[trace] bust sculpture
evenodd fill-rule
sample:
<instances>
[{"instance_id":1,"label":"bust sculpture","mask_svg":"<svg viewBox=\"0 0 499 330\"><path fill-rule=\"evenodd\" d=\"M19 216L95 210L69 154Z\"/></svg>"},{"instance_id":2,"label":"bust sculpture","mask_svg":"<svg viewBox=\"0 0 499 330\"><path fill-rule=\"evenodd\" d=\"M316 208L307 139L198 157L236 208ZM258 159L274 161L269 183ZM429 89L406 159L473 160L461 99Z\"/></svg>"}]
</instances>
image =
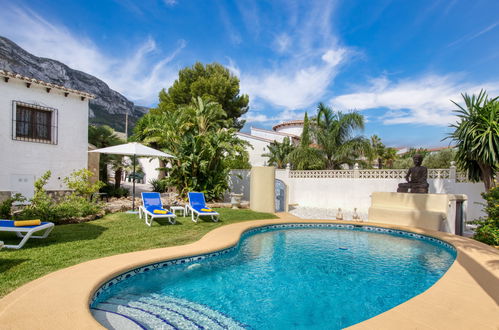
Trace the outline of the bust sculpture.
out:
<instances>
[{"instance_id":1,"label":"bust sculpture","mask_svg":"<svg viewBox=\"0 0 499 330\"><path fill-rule=\"evenodd\" d=\"M400 183L398 186L397 192L408 193L406 192L415 193L428 193L429 185L427 181L427 168L421 165L423 160L423 156L419 154L413 155L414 166L409 169L407 173L405 178L408 183Z\"/></svg>"}]
</instances>

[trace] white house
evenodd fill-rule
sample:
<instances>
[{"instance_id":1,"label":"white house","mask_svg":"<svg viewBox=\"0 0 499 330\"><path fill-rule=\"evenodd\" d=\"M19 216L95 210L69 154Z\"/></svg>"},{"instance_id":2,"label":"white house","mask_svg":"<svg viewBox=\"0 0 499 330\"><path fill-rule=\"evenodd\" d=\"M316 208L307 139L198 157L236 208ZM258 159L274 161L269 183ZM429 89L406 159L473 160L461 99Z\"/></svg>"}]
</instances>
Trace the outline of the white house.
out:
<instances>
[{"instance_id":1,"label":"white house","mask_svg":"<svg viewBox=\"0 0 499 330\"><path fill-rule=\"evenodd\" d=\"M33 185L35 180L48 170L52 171L52 176L46 187L47 190L65 190L63 179L73 171L87 167L89 99L94 98L91 94L41 81L6 71L0 70L0 123L2 127L0 131L0 148L1 152L0 171L0 195L4 196L13 192L19 192L29 199L33 194Z\"/></svg>"},{"instance_id":2,"label":"white house","mask_svg":"<svg viewBox=\"0 0 499 330\"><path fill-rule=\"evenodd\" d=\"M252 127L249 134L240 132L236 133L239 139L249 142L251 146L247 148L249 155L249 161L252 166L262 166L266 165L268 158L261 155L268 152L268 145L275 141L282 142L286 136L295 144L298 144L303 127L303 120L296 120L294 121L289 121L278 124L273 127L272 130L268 130Z\"/></svg>"}]
</instances>

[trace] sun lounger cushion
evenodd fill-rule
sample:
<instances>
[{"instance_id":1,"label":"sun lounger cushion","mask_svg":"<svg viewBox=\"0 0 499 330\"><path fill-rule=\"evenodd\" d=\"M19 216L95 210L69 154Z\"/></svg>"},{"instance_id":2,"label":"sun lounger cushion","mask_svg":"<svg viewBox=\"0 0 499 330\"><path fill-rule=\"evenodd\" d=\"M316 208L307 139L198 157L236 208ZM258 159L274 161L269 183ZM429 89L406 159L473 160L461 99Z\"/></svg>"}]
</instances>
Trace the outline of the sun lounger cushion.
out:
<instances>
[{"instance_id":1,"label":"sun lounger cushion","mask_svg":"<svg viewBox=\"0 0 499 330\"><path fill-rule=\"evenodd\" d=\"M163 215L165 214L169 214L172 212L168 212L170 211L164 209L157 206L150 206L145 208L147 211L153 214Z\"/></svg>"},{"instance_id":2,"label":"sun lounger cushion","mask_svg":"<svg viewBox=\"0 0 499 330\"><path fill-rule=\"evenodd\" d=\"M37 226L41 224L41 221L38 219L34 220L24 220L14 221L14 225L15 227L28 226Z\"/></svg>"},{"instance_id":3,"label":"sun lounger cushion","mask_svg":"<svg viewBox=\"0 0 499 330\"><path fill-rule=\"evenodd\" d=\"M9 220L0 220L0 230L1 232L1 227L4 227L19 228L14 225L14 223L16 221ZM41 225L49 224L52 222L41 222L40 225L26 225L21 227L24 228L28 229L37 227ZM21 231L21 228L20 229Z\"/></svg>"},{"instance_id":4,"label":"sun lounger cushion","mask_svg":"<svg viewBox=\"0 0 499 330\"><path fill-rule=\"evenodd\" d=\"M165 214L169 213L167 210L155 209L153 211L154 214Z\"/></svg>"}]
</instances>

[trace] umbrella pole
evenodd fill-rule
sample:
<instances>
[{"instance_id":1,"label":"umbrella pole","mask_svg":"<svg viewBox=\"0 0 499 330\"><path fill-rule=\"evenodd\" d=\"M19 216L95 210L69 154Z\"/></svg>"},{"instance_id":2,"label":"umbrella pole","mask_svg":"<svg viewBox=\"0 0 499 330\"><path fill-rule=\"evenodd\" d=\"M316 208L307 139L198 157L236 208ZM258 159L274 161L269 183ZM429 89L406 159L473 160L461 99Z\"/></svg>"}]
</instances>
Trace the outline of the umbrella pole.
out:
<instances>
[{"instance_id":1,"label":"umbrella pole","mask_svg":"<svg viewBox=\"0 0 499 330\"><path fill-rule=\"evenodd\" d=\"M132 211L135 211L135 182L136 178L135 174L136 164L136 156L134 153L133 158L133 181L132 198Z\"/></svg>"}]
</instances>

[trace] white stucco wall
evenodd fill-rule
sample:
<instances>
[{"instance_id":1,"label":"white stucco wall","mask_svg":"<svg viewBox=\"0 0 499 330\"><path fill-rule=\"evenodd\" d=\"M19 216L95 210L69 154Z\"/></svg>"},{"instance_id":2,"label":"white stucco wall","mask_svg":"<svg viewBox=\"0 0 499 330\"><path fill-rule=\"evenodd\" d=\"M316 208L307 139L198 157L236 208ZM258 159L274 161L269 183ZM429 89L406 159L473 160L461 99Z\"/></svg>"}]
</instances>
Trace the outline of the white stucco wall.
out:
<instances>
[{"instance_id":1,"label":"white stucco wall","mask_svg":"<svg viewBox=\"0 0 499 330\"><path fill-rule=\"evenodd\" d=\"M282 142L286 136L282 134L278 134L271 131L256 129L252 127L251 130L251 135L274 141Z\"/></svg>"},{"instance_id":2,"label":"white stucco wall","mask_svg":"<svg viewBox=\"0 0 499 330\"><path fill-rule=\"evenodd\" d=\"M229 187L228 191L224 194L224 202L230 202L230 193L243 194L242 201L250 201L250 176L251 170L232 170L230 173L229 183Z\"/></svg>"},{"instance_id":3,"label":"white stucco wall","mask_svg":"<svg viewBox=\"0 0 499 330\"><path fill-rule=\"evenodd\" d=\"M370 196L372 192L395 192L399 183L406 182L402 179L372 179L330 178L289 178L286 170L276 170L276 178L285 182L288 187L288 198L289 204L297 204L300 206L308 207L329 208L333 209L342 208L345 217L349 217L355 207L357 212L363 219L367 219L367 212L371 202ZM483 203L480 193L484 191L483 183L458 183L451 180L437 179L428 179L430 193L463 194L467 195L468 199L467 206L467 219L472 220L483 216L482 207L479 203Z\"/></svg>"},{"instance_id":4,"label":"white stucco wall","mask_svg":"<svg viewBox=\"0 0 499 330\"><path fill-rule=\"evenodd\" d=\"M246 149L249 154L249 161L252 166L264 166L269 158L260 156L268 151L268 146L270 142L262 140L255 138L249 137L245 135L237 133L237 137L242 140L250 143L252 147L247 147Z\"/></svg>"},{"instance_id":5,"label":"white stucco wall","mask_svg":"<svg viewBox=\"0 0 499 330\"><path fill-rule=\"evenodd\" d=\"M286 125L287 126L277 128L278 133L279 132L296 135L297 136L301 136L301 134L303 130L303 125L301 124L297 124L299 125L294 125L290 126Z\"/></svg>"},{"instance_id":6,"label":"white stucco wall","mask_svg":"<svg viewBox=\"0 0 499 330\"><path fill-rule=\"evenodd\" d=\"M367 219L367 213L371 203L371 193L376 192L395 192L399 183L404 182L404 179L383 179L377 178L373 179L333 178L290 178L287 170L276 170L275 178L281 180L286 184L288 191L288 204L296 204L301 207L310 207L330 209L342 208L345 218L351 218L354 208L363 219ZM466 204L466 215L468 220L474 220L484 215L482 211L483 206L479 204L484 202L480 195L484 190L483 183L456 182L446 179L429 179L430 193L463 194L467 196L468 200ZM231 171L230 187L226 197L231 192L244 194L244 198L249 197L250 185L250 170L245 170Z\"/></svg>"},{"instance_id":7,"label":"white stucco wall","mask_svg":"<svg viewBox=\"0 0 499 330\"><path fill-rule=\"evenodd\" d=\"M153 180L158 179L159 175L159 171L156 169L160 167L159 163L159 159L157 158L146 158L140 157L142 158L138 158L138 162L139 162L143 170L145 175L144 180L145 183L149 183L150 180Z\"/></svg>"},{"instance_id":8,"label":"white stucco wall","mask_svg":"<svg viewBox=\"0 0 499 330\"><path fill-rule=\"evenodd\" d=\"M48 170L52 171L52 176L46 188L50 190L58 190L65 189L62 179L67 176L74 170L87 167L88 129L88 98L82 101L79 95L71 93L65 98L63 91L52 88L48 94L45 87L34 83L28 89L24 81L10 78L8 82L0 79L0 149L2 153L2 158L0 162L0 191L16 191L26 189L23 185L32 186L32 182ZM57 109L58 125L58 144L49 144L12 140L13 114L13 100Z\"/></svg>"}]
</instances>

